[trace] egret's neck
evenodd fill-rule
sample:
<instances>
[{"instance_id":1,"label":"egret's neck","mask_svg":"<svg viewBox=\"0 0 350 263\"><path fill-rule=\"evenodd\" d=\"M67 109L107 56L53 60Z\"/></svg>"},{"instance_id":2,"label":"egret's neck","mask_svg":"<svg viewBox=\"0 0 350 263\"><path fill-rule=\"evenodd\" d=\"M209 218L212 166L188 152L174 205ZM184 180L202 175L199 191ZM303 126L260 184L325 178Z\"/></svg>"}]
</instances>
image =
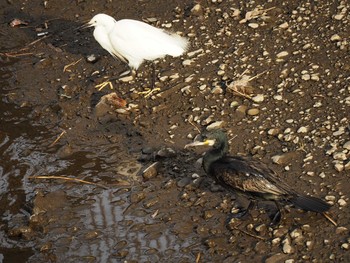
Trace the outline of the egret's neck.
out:
<instances>
[{"instance_id":1,"label":"egret's neck","mask_svg":"<svg viewBox=\"0 0 350 263\"><path fill-rule=\"evenodd\" d=\"M99 31L103 31L108 34L112 31L114 27L116 22L115 21L111 21L108 23L104 23L100 25L96 25L95 28L95 30Z\"/></svg>"},{"instance_id":2,"label":"egret's neck","mask_svg":"<svg viewBox=\"0 0 350 263\"><path fill-rule=\"evenodd\" d=\"M228 146L227 142L222 142L220 146L212 149L205 154L203 158L203 167L206 173L209 173L210 168L211 164L225 156L228 151Z\"/></svg>"}]
</instances>

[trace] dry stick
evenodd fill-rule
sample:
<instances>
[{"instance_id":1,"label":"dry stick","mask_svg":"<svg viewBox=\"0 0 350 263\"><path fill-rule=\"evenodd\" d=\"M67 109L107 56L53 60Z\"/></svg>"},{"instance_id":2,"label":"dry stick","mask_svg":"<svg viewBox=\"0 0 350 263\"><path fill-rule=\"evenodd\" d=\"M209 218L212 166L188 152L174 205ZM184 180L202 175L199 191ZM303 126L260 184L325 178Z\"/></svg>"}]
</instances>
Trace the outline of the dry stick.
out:
<instances>
[{"instance_id":1,"label":"dry stick","mask_svg":"<svg viewBox=\"0 0 350 263\"><path fill-rule=\"evenodd\" d=\"M66 132L66 130L63 130L61 134L57 137L55 141L48 146L51 147L55 145Z\"/></svg>"},{"instance_id":2,"label":"dry stick","mask_svg":"<svg viewBox=\"0 0 350 263\"><path fill-rule=\"evenodd\" d=\"M200 129L194 124L192 120L193 118L192 114L191 116L188 120L189 123L197 130L199 134L201 133Z\"/></svg>"},{"instance_id":3,"label":"dry stick","mask_svg":"<svg viewBox=\"0 0 350 263\"><path fill-rule=\"evenodd\" d=\"M66 177L62 176L30 176L27 178L32 179L61 179L63 180L76 182L83 183L87 184L92 185L98 186L105 189L107 189L109 188L105 186L100 184L87 181L75 178Z\"/></svg>"},{"instance_id":4,"label":"dry stick","mask_svg":"<svg viewBox=\"0 0 350 263\"><path fill-rule=\"evenodd\" d=\"M199 263L200 261L201 254L199 251L196 258L196 263Z\"/></svg>"},{"instance_id":5,"label":"dry stick","mask_svg":"<svg viewBox=\"0 0 350 263\"><path fill-rule=\"evenodd\" d=\"M321 214L335 226L339 226L337 224L330 216L327 212L324 212Z\"/></svg>"},{"instance_id":6,"label":"dry stick","mask_svg":"<svg viewBox=\"0 0 350 263\"><path fill-rule=\"evenodd\" d=\"M246 94L239 91L235 88L232 88L231 90L238 95L239 95L246 98L251 99L253 98L251 96Z\"/></svg>"},{"instance_id":7,"label":"dry stick","mask_svg":"<svg viewBox=\"0 0 350 263\"><path fill-rule=\"evenodd\" d=\"M250 81L266 73L267 72L269 71L267 70L266 70L262 72L257 74L257 75L254 76L248 79L248 81Z\"/></svg>"},{"instance_id":8,"label":"dry stick","mask_svg":"<svg viewBox=\"0 0 350 263\"><path fill-rule=\"evenodd\" d=\"M76 61L64 66L63 72L67 71L70 72L71 72L71 70L67 70L68 68L75 65L81 61L82 59L81 57L80 59Z\"/></svg>"},{"instance_id":9,"label":"dry stick","mask_svg":"<svg viewBox=\"0 0 350 263\"><path fill-rule=\"evenodd\" d=\"M38 42L42 41L42 40L51 36L52 35L47 35L45 36L40 38L28 44L27 45L27 46L31 46L37 43Z\"/></svg>"},{"instance_id":10,"label":"dry stick","mask_svg":"<svg viewBox=\"0 0 350 263\"><path fill-rule=\"evenodd\" d=\"M2 54L8 57L17 57L29 55L33 55L33 53L31 52L27 53L21 53L17 54L9 53L0 53L1 54Z\"/></svg>"},{"instance_id":11,"label":"dry stick","mask_svg":"<svg viewBox=\"0 0 350 263\"><path fill-rule=\"evenodd\" d=\"M237 230L245 234L258 239L262 240L266 240L266 238L263 238L263 237L252 234L244 230L240 229L236 227L232 228L236 230Z\"/></svg>"}]
</instances>

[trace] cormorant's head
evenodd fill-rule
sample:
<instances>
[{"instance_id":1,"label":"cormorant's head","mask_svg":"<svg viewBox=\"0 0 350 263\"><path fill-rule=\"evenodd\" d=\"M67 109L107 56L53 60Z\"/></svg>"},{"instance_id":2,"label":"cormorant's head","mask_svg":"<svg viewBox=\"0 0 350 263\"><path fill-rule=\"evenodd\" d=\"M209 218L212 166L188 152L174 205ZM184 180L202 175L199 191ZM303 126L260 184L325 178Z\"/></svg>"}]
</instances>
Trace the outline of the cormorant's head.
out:
<instances>
[{"instance_id":1,"label":"cormorant's head","mask_svg":"<svg viewBox=\"0 0 350 263\"><path fill-rule=\"evenodd\" d=\"M201 138L197 139L193 142L189 144L185 145L185 149L190 147L201 146L212 146L214 149L223 148L228 145L227 144L228 140L226 134L221 130L216 130L208 132L207 132L200 135Z\"/></svg>"}]
</instances>

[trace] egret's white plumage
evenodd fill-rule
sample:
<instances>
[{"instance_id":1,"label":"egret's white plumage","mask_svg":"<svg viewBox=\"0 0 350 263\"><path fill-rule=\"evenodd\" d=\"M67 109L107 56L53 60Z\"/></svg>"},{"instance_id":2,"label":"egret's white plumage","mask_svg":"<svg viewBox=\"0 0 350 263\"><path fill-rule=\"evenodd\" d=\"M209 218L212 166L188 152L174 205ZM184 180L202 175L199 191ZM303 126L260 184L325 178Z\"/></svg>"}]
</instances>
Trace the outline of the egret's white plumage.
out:
<instances>
[{"instance_id":1,"label":"egret's white plumage","mask_svg":"<svg viewBox=\"0 0 350 263\"><path fill-rule=\"evenodd\" d=\"M94 26L95 28L93 33L94 37L99 44L113 56L117 57L128 64L133 69L137 70L144 60L154 60L169 55L175 57L182 55L187 49L189 43L187 39L176 34L167 32L140 21L128 19L125 19L117 21L112 17L105 14L96 14L88 23L89 26Z\"/></svg>"}]
</instances>

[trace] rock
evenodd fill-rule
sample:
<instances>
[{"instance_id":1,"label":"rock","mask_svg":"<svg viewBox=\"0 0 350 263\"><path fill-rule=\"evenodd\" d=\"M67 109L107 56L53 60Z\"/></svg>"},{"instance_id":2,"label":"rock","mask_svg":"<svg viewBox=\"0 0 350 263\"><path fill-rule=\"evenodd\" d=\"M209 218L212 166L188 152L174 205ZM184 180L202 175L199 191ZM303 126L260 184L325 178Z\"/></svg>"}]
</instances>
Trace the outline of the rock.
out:
<instances>
[{"instance_id":1,"label":"rock","mask_svg":"<svg viewBox=\"0 0 350 263\"><path fill-rule=\"evenodd\" d=\"M145 197L145 193L143 192L134 192L136 193L131 193L130 196L130 202L133 204L137 203L144 199Z\"/></svg>"},{"instance_id":2,"label":"rock","mask_svg":"<svg viewBox=\"0 0 350 263\"><path fill-rule=\"evenodd\" d=\"M333 132L334 137L335 136L339 136L345 133L345 127L341 127L335 132Z\"/></svg>"},{"instance_id":3,"label":"rock","mask_svg":"<svg viewBox=\"0 0 350 263\"><path fill-rule=\"evenodd\" d=\"M224 124L224 121L218 121L214 122L206 127L207 132L208 131L211 131L217 129L222 128Z\"/></svg>"},{"instance_id":4,"label":"rock","mask_svg":"<svg viewBox=\"0 0 350 263\"><path fill-rule=\"evenodd\" d=\"M98 61L98 57L94 54L91 54L86 57L86 61L90 63L94 63Z\"/></svg>"},{"instance_id":5,"label":"rock","mask_svg":"<svg viewBox=\"0 0 350 263\"><path fill-rule=\"evenodd\" d=\"M343 243L341 246L342 249L349 250L350 244L348 243Z\"/></svg>"},{"instance_id":6,"label":"rock","mask_svg":"<svg viewBox=\"0 0 350 263\"><path fill-rule=\"evenodd\" d=\"M345 170L350 170L350 161L348 162L344 165Z\"/></svg>"},{"instance_id":7,"label":"rock","mask_svg":"<svg viewBox=\"0 0 350 263\"><path fill-rule=\"evenodd\" d=\"M335 34L331 36L331 41L333 42L342 40L341 39L341 37L337 34Z\"/></svg>"},{"instance_id":8,"label":"rock","mask_svg":"<svg viewBox=\"0 0 350 263\"><path fill-rule=\"evenodd\" d=\"M347 202L343 199L342 198L338 200L338 202L339 206L343 207L347 205Z\"/></svg>"},{"instance_id":9,"label":"rock","mask_svg":"<svg viewBox=\"0 0 350 263\"><path fill-rule=\"evenodd\" d=\"M308 131L307 127L304 126L300 127L297 131L297 133L306 133Z\"/></svg>"},{"instance_id":10,"label":"rock","mask_svg":"<svg viewBox=\"0 0 350 263\"><path fill-rule=\"evenodd\" d=\"M288 254L290 254L294 252L294 248L291 246L291 242L289 238L288 237L286 238L282 241L283 247L282 246L283 253Z\"/></svg>"},{"instance_id":11,"label":"rock","mask_svg":"<svg viewBox=\"0 0 350 263\"><path fill-rule=\"evenodd\" d=\"M158 173L159 166L159 162L156 162L152 164L145 169L142 173L143 178L147 180L148 180L155 177Z\"/></svg>"},{"instance_id":12,"label":"rock","mask_svg":"<svg viewBox=\"0 0 350 263\"><path fill-rule=\"evenodd\" d=\"M288 56L289 53L287 51L283 51L279 53L275 56L278 58L283 58L287 56Z\"/></svg>"},{"instance_id":13,"label":"rock","mask_svg":"<svg viewBox=\"0 0 350 263\"><path fill-rule=\"evenodd\" d=\"M248 26L252 28L254 28L254 29L259 27L259 24L255 23L249 23Z\"/></svg>"},{"instance_id":14,"label":"rock","mask_svg":"<svg viewBox=\"0 0 350 263\"><path fill-rule=\"evenodd\" d=\"M290 162L290 160L291 160L296 157L297 152L288 152L280 155L276 155L271 158L274 163L279 164L286 164Z\"/></svg>"},{"instance_id":15,"label":"rock","mask_svg":"<svg viewBox=\"0 0 350 263\"><path fill-rule=\"evenodd\" d=\"M280 23L279 28L283 29L287 29L289 26L288 22L285 22L281 24Z\"/></svg>"},{"instance_id":16,"label":"rock","mask_svg":"<svg viewBox=\"0 0 350 263\"><path fill-rule=\"evenodd\" d=\"M191 183L192 182L191 178L187 177L185 177L183 178L177 182L177 186L181 188L182 188Z\"/></svg>"},{"instance_id":17,"label":"rock","mask_svg":"<svg viewBox=\"0 0 350 263\"><path fill-rule=\"evenodd\" d=\"M322 171L319 175L320 178L325 178L326 176L327 175L323 172Z\"/></svg>"},{"instance_id":18,"label":"rock","mask_svg":"<svg viewBox=\"0 0 350 263\"><path fill-rule=\"evenodd\" d=\"M221 87L217 86L215 87L211 90L212 95L213 94L222 94L223 93L223 89Z\"/></svg>"},{"instance_id":19,"label":"rock","mask_svg":"<svg viewBox=\"0 0 350 263\"><path fill-rule=\"evenodd\" d=\"M187 55L188 57L192 57L200 53L203 53L204 51L201 47L200 49L192 51L193 52L188 52Z\"/></svg>"},{"instance_id":20,"label":"rock","mask_svg":"<svg viewBox=\"0 0 350 263\"><path fill-rule=\"evenodd\" d=\"M264 101L264 95L262 94L257 94L256 96L252 97L252 100L256 103L260 103Z\"/></svg>"},{"instance_id":21,"label":"rock","mask_svg":"<svg viewBox=\"0 0 350 263\"><path fill-rule=\"evenodd\" d=\"M338 14L337 13L334 17L335 20L342 20L344 18L344 14L342 13Z\"/></svg>"},{"instance_id":22,"label":"rock","mask_svg":"<svg viewBox=\"0 0 350 263\"><path fill-rule=\"evenodd\" d=\"M311 79L311 76L308 74L303 74L301 78L303 79L301 80L306 80L306 81Z\"/></svg>"},{"instance_id":23,"label":"rock","mask_svg":"<svg viewBox=\"0 0 350 263\"><path fill-rule=\"evenodd\" d=\"M278 236L277 238L272 239L271 243L272 243L273 246L280 245L281 240Z\"/></svg>"},{"instance_id":24,"label":"rock","mask_svg":"<svg viewBox=\"0 0 350 263\"><path fill-rule=\"evenodd\" d=\"M247 113L248 115L253 116L258 115L260 111L258 110L260 109L254 108L250 109L247 111Z\"/></svg>"},{"instance_id":25,"label":"rock","mask_svg":"<svg viewBox=\"0 0 350 263\"><path fill-rule=\"evenodd\" d=\"M274 95L273 98L278 101L280 101L284 98L280 95Z\"/></svg>"},{"instance_id":26,"label":"rock","mask_svg":"<svg viewBox=\"0 0 350 263\"><path fill-rule=\"evenodd\" d=\"M241 105L237 107L236 112L240 113L245 115L247 110L247 106L243 105Z\"/></svg>"},{"instance_id":27,"label":"rock","mask_svg":"<svg viewBox=\"0 0 350 263\"><path fill-rule=\"evenodd\" d=\"M350 141L347 141L343 146L344 149L350 150Z\"/></svg>"},{"instance_id":28,"label":"rock","mask_svg":"<svg viewBox=\"0 0 350 263\"><path fill-rule=\"evenodd\" d=\"M278 253L274 255L269 257L265 260L265 263L279 263L284 262L287 257L288 256L281 253Z\"/></svg>"},{"instance_id":29,"label":"rock","mask_svg":"<svg viewBox=\"0 0 350 263\"><path fill-rule=\"evenodd\" d=\"M348 228L344 227L337 227L335 232L337 235L347 233L348 232Z\"/></svg>"},{"instance_id":30,"label":"rock","mask_svg":"<svg viewBox=\"0 0 350 263\"><path fill-rule=\"evenodd\" d=\"M347 159L347 157L345 153L341 152L337 152L333 153L333 159L343 161Z\"/></svg>"},{"instance_id":31,"label":"rock","mask_svg":"<svg viewBox=\"0 0 350 263\"><path fill-rule=\"evenodd\" d=\"M342 172L344 169L345 168L343 164L338 162L334 165L335 170L339 172Z\"/></svg>"},{"instance_id":32,"label":"rock","mask_svg":"<svg viewBox=\"0 0 350 263\"><path fill-rule=\"evenodd\" d=\"M278 133L281 131L277 128L271 128L273 129L269 129L267 133L268 133L268 134L273 136L278 135Z\"/></svg>"},{"instance_id":33,"label":"rock","mask_svg":"<svg viewBox=\"0 0 350 263\"><path fill-rule=\"evenodd\" d=\"M274 238L275 237L281 237L287 233L288 233L288 229L284 228L279 228L273 231Z\"/></svg>"},{"instance_id":34,"label":"rock","mask_svg":"<svg viewBox=\"0 0 350 263\"><path fill-rule=\"evenodd\" d=\"M187 59L183 61L182 64L182 65L186 66L190 66L194 61L190 59Z\"/></svg>"},{"instance_id":35,"label":"rock","mask_svg":"<svg viewBox=\"0 0 350 263\"><path fill-rule=\"evenodd\" d=\"M230 103L230 107L233 108L239 106L239 102L237 101L233 101Z\"/></svg>"},{"instance_id":36,"label":"rock","mask_svg":"<svg viewBox=\"0 0 350 263\"><path fill-rule=\"evenodd\" d=\"M203 14L203 10L202 6L198 3L196 4L195 4L191 10L191 13L196 16L201 16Z\"/></svg>"},{"instance_id":37,"label":"rock","mask_svg":"<svg viewBox=\"0 0 350 263\"><path fill-rule=\"evenodd\" d=\"M176 155L176 151L169 147L165 147L161 149L157 152L156 156L160 157L167 158L175 157Z\"/></svg>"},{"instance_id":38,"label":"rock","mask_svg":"<svg viewBox=\"0 0 350 263\"><path fill-rule=\"evenodd\" d=\"M126 76L118 79L123 82L125 82L123 83L129 82L133 80L133 76L131 75L127 76Z\"/></svg>"}]
</instances>

